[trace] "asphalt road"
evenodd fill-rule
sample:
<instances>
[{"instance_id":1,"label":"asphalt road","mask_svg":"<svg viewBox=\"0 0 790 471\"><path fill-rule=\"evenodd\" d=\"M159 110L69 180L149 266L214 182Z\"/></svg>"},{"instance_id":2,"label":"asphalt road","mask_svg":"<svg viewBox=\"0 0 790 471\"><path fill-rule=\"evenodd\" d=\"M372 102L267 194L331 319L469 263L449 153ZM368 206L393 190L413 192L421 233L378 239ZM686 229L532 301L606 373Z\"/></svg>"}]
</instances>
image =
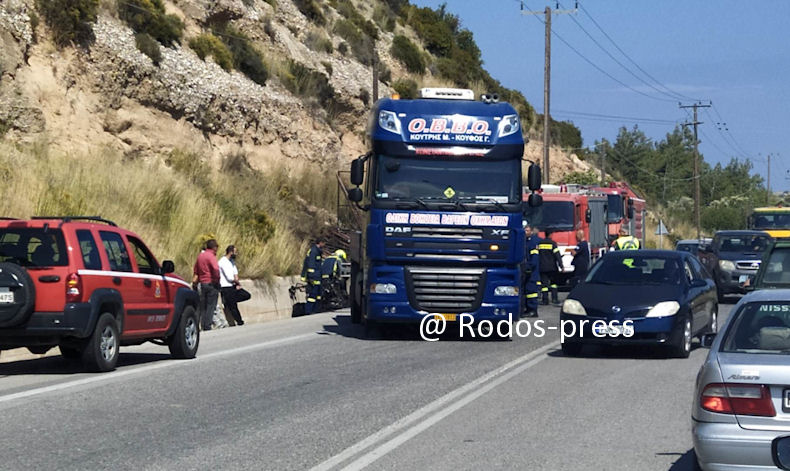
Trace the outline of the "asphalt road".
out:
<instances>
[{"instance_id":1,"label":"asphalt road","mask_svg":"<svg viewBox=\"0 0 790 471\"><path fill-rule=\"evenodd\" d=\"M558 324L558 308L550 307L540 311L547 335L503 341L448 337L435 342L423 342L415 332L401 331L387 338L366 340L362 327L351 325L346 311L204 333L197 360L171 361L165 347L146 345L122 349L119 368L110 374L81 373L79 367L58 356L0 364L0 415L2 419L0 469L410 469L691 470L690 411L694 379L707 351L695 348L689 359L669 359L642 349L587 349L583 358L565 358L559 350L559 333L547 329ZM722 305L719 313L726 314L732 305Z\"/></svg>"}]
</instances>

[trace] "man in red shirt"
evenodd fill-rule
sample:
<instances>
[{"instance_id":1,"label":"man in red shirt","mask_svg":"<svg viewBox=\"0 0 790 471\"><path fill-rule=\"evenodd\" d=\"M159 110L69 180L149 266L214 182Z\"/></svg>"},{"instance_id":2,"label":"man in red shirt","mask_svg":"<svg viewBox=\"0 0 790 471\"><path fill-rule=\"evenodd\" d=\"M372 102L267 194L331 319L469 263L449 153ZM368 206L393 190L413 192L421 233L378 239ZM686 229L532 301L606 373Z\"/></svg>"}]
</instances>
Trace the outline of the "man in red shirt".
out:
<instances>
[{"instance_id":1,"label":"man in red shirt","mask_svg":"<svg viewBox=\"0 0 790 471\"><path fill-rule=\"evenodd\" d=\"M217 250L218 244L215 239L211 239L206 242L206 250L201 252L196 261L193 271L199 285L200 303L199 301L198 315L201 320L202 330L211 330L213 317L218 302L220 275L217 257Z\"/></svg>"}]
</instances>

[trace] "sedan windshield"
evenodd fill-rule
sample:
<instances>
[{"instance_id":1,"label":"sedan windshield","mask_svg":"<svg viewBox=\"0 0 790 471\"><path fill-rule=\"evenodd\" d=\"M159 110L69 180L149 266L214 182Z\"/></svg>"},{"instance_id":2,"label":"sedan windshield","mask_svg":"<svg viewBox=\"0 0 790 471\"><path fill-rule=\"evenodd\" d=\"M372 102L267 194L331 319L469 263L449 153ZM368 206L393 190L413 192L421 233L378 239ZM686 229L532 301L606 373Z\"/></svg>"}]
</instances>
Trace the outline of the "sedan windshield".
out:
<instances>
[{"instance_id":1,"label":"sedan windshield","mask_svg":"<svg viewBox=\"0 0 790 471\"><path fill-rule=\"evenodd\" d=\"M614 256L605 257L594 266L586 279L586 283L609 284L661 284L678 285L681 281L683 273L677 260L673 258L663 258L652 256L636 256L625 258Z\"/></svg>"},{"instance_id":2,"label":"sedan windshield","mask_svg":"<svg viewBox=\"0 0 790 471\"><path fill-rule=\"evenodd\" d=\"M428 158L396 158L383 155L379 157L375 195L376 201L457 201L465 203L521 203L521 182L520 161L516 159L504 160L487 160L477 157L473 159L456 157Z\"/></svg>"},{"instance_id":3,"label":"sedan windshield","mask_svg":"<svg viewBox=\"0 0 790 471\"><path fill-rule=\"evenodd\" d=\"M783 301L771 302L769 301L747 303L737 311L722 343L721 351L736 353L757 353L790 354L790 303Z\"/></svg>"}]
</instances>

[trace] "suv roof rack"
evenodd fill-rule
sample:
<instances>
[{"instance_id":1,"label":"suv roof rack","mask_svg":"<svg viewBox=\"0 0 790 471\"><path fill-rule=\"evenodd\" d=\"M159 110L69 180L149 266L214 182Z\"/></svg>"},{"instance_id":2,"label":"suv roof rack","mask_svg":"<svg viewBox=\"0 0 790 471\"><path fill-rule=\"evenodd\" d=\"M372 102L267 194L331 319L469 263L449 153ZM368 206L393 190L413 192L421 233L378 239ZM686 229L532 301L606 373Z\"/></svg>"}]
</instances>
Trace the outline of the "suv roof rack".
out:
<instances>
[{"instance_id":1,"label":"suv roof rack","mask_svg":"<svg viewBox=\"0 0 790 471\"><path fill-rule=\"evenodd\" d=\"M0 220L19 220L19 218L11 217L0 217Z\"/></svg>"},{"instance_id":2,"label":"suv roof rack","mask_svg":"<svg viewBox=\"0 0 790 471\"><path fill-rule=\"evenodd\" d=\"M117 224L112 221L103 218L99 216L35 216L30 219L38 220L49 219L59 219L64 222L70 222L74 220L82 220L100 222L105 223L111 226L117 227Z\"/></svg>"}]
</instances>

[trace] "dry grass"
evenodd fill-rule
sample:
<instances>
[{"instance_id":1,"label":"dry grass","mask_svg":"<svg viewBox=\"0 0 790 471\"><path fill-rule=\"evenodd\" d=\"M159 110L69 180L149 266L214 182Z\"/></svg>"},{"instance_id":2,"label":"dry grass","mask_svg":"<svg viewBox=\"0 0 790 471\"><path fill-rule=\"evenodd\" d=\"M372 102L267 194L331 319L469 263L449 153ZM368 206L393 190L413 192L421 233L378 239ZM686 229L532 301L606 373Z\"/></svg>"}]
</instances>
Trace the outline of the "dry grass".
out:
<instances>
[{"instance_id":1,"label":"dry grass","mask_svg":"<svg viewBox=\"0 0 790 471\"><path fill-rule=\"evenodd\" d=\"M215 171L197 154L181 153L182 164L191 161L192 167L175 166L171 153L168 166L163 159L128 161L110 151L95 155L71 155L51 152L46 145L17 146L0 143L0 175L4 182L4 197L0 202L0 215L24 218L35 215L99 215L139 234L160 260L174 259L178 274L190 276L192 265L202 243L210 237L217 238L221 248L232 243L238 246L241 276L269 279L273 276L295 274L300 269L307 238L330 222L334 203L334 180L321 177L317 172L291 171L281 168L264 174L246 168L235 174Z\"/></svg>"}]
</instances>

